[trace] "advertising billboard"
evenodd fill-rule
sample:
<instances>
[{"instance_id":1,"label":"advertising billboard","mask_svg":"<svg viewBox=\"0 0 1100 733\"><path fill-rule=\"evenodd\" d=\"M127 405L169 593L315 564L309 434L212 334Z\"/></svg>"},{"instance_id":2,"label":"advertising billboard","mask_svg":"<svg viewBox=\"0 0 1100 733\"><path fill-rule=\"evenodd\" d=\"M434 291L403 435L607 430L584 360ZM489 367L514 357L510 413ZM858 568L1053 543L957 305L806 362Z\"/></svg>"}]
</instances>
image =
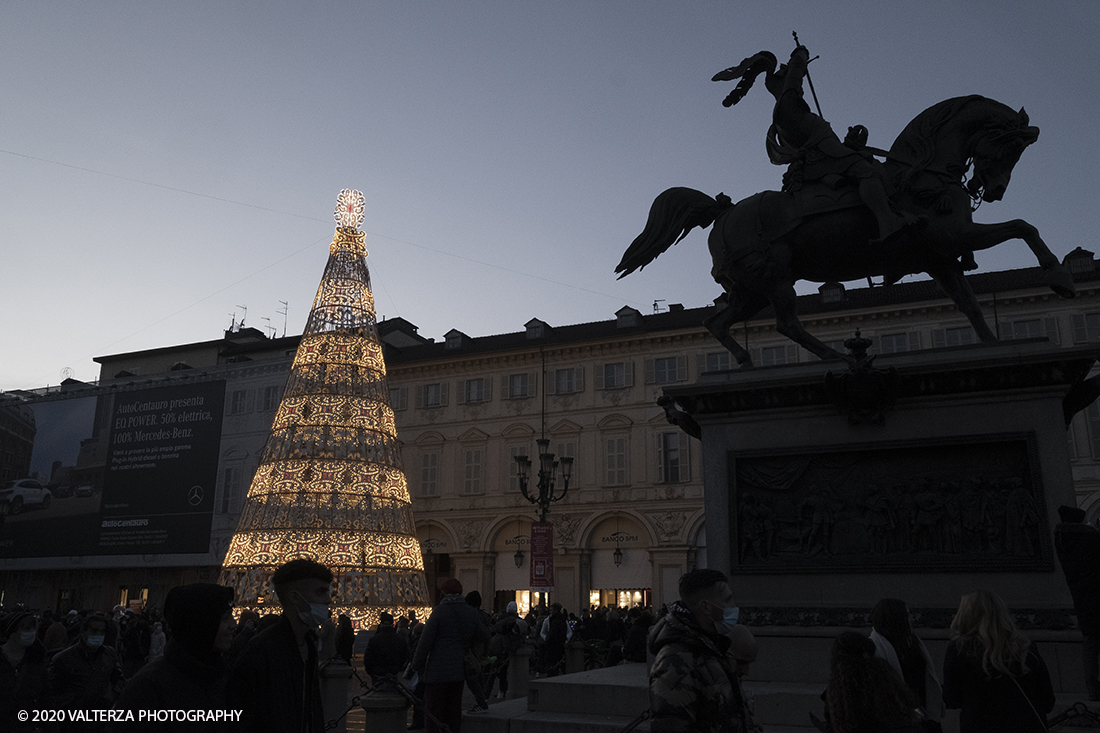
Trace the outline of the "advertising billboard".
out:
<instances>
[{"instance_id":1,"label":"advertising billboard","mask_svg":"<svg viewBox=\"0 0 1100 733\"><path fill-rule=\"evenodd\" d=\"M28 475L0 484L0 558L191 553L206 553L209 549L224 401L225 381L207 381L80 397L24 403L34 414L35 431Z\"/></svg>"}]
</instances>

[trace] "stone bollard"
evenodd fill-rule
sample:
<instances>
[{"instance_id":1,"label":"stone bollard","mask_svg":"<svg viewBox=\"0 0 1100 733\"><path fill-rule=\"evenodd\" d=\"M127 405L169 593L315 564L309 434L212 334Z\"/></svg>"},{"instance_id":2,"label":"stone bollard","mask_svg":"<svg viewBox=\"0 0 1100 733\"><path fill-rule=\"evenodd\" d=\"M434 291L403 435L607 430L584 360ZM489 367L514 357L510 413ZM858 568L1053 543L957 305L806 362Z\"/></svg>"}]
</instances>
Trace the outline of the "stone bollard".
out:
<instances>
[{"instance_id":1,"label":"stone bollard","mask_svg":"<svg viewBox=\"0 0 1100 733\"><path fill-rule=\"evenodd\" d=\"M365 725L364 730L373 733L402 733L406 730L408 701L406 697L396 692L372 691L360 697L360 704L365 714Z\"/></svg>"},{"instance_id":2,"label":"stone bollard","mask_svg":"<svg viewBox=\"0 0 1100 733\"><path fill-rule=\"evenodd\" d=\"M331 721L340 718L339 722L333 730L337 733L346 733L347 728L345 712L348 708L349 696L349 683L354 672L352 668L338 657L331 660L320 669L322 700L322 706L326 725Z\"/></svg>"},{"instance_id":3,"label":"stone bollard","mask_svg":"<svg viewBox=\"0 0 1100 733\"><path fill-rule=\"evenodd\" d=\"M509 663L508 674L508 682L509 688L505 699L527 698L528 694L530 671L530 658L533 651L528 647L521 647L512 654Z\"/></svg>"},{"instance_id":4,"label":"stone bollard","mask_svg":"<svg viewBox=\"0 0 1100 733\"><path fill-rule=\"evenodd\" d=\"M573 639L566 644L565 659L565 673L570 674L584 671L586 645L581 639Z\"/></svg>"}]
</instances>

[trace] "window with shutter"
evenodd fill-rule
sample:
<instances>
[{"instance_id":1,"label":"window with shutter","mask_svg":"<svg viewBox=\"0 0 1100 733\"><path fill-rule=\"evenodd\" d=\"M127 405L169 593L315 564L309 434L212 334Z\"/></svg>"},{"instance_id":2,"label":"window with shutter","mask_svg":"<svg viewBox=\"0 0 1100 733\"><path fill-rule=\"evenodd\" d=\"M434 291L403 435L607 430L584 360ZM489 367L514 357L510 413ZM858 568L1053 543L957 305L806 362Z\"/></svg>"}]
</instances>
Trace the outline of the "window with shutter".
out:
<instances>
[{"instance_id":1,"label":"window with shutter","mask_svg":"<svg viewBox=\"0 0 1100 733\"><path fill-rule=\"evenodd\" d=\"M245 390L236 390L231 393L230 404L230 414L236 415L239 414L243 414L246 410L246 405L247 395Z\"/></svg>"},{"instance_id":2,"label":"window with shutter","mask_svg":"<svg viewBox=\"0 0 1100 733\"><path fill-rule=\"evenodd\" d=\"M438 496L438 472L440 457L440 452L434 451L425 451L421 453L420 468L420 495L423 497L431 497Z\"/></svg>"},{"instance_id":3,"label":"window with shutter","mask_svg":"<svg viewBox=\"0 0 1100 733\"><path fill-rule=\"evenodd\" d=\"M789 355L786 344L785 346L762 347L760 353L760 359L759 363L763 366L780 365L788 363Z\"/></svg>"},{"instance_id":4,"label":"window with shutter","mask_svg":"<svg viewBox=\"0 0 1100 733\"><path fill-rule=\"evenodd\" d=\"M605 439L605 464L606 470L605 477L607 485L627 485L627 438L623 437Z\"/></svg>"},{"instance_id":5,"label":"window with shutter","mask_svg":"<svg viewBox=\"0 0 1100 733\"><path fill-rule=\"evenodd\" d=\"M1059 331L1058 318L1052 316L1043 318L1044 324L1043 335L1047 337L1050 342L1056 344L1060 344L1060 335Z\"/></svg>"},{"instance_id":6,"label":"window with shutter","mask_svg":"<svg viewBox=\"0 0 1100 733\"><path fill-rule=\"evenodd\" d=\"M463 493L469 495L483 493L482 471L483 457L483 451L480 449L467 449L465 452Z\"/></svg>"},{"instance_id":7,"label":"window with shutter","mask_svg":"<svg viewBox=\"0 0 1100 733\"><path fill-rule=\"evenodd\" d=\"M602 373L603 379L603 389L608 390L625 388L633 385L633 364L626 362L617 362L603 365Z\"/></svg>"},{"instance_id":8,"label":"window with shutter","mask_svg":"<svg viewBox=\"0 0 1100 733\"><path fill-rule=\"evenodd\" d=\"M519 456L527 456L532 462L532 466L538 466L538 461L537 456L533 457L530 445L515 445L508 448L508 461L507 472L509 476L509 486L510 490L514 495L520 491L518 465L515 459Z\"/></svg>"},{"instance_id":9,"label":"window with shutter","mask_svg":"<svg viewBox=\"0 0 1100 733\"><path fill-rule=\"evenodd\" d=\"M556 442L554 453L559 462L562 457L568 457L573 458L572 472L570 482L571 488L576 487L578 474L577 469L575 442L571 441Z\"/></svg>"},{"instance_id":10,"label":"window with shutter","mask_svg":"<svg viewBox=\"0 0 1100 733\"><path fill-rule=\"evenodd\" d=\"M423 406L426 408L436 408L440 407L444 404L443 400L444 386L442 383L426 384L423 389Z\"/></svg>"},{"instance_id":11,"label":"window with shutter","mask_svg":"<svg viewBox=\"0 0 1100 733\"><path fill-rule=\"evenodd\" d=\"M488 392L485 378L477 378L465 380L463 390L462 397L464 403L480 403L486 401Z\"/></svg>"},{"instance_id":12,"label":"window with shutter","mask_svg":"<svg viewBox=\"0 0 1100 733\"><path fill-rule=\"evenodd\" d=\"M514 374L507 377L507 399L522 399L531 396L530 374Z\"/></svg>"},{"instance_id":13,"label":"window with shutter","mask_svg":"<svg viewBox=\"0 0 1100 733\"><path fill-rule=\"evenodd\" d=\"M678 432L664 432L657 434L658 480L662 483L677 483L681 481L681 453L680 446L682 434Z\"/></svg>"},{"instance_id":14,"label":"window with shutter","mask_svg":"<svg viewBox=\"0 0 1100 733\"><path fill-rule=\"evenodd\" d=\"M578 389L577 368L569 368L555 370L553 385L553 394L571 394L581 390Z\"/></svg>"},{"instance_id":15,"label":"window with shutter","mask_svg":"<svg viewBox=\"0 0 1100 733\"><path fill-rule=\"evenodd\" d=\"M667 357L647 360L647 383L666 384L674 383L679 381L678 357ZM652 381L648 380L649 374L649 362L652 361L653 377Z\"/></svg>"},{"instance_id":16,"label":"window with shutter","mask_svg":"<svg viewBox=\"0 0 1100 733\"><path fill-rule=\"evenodd\" d=\"M263 391L262 411L270 411L276 409L278 405L281 391L279 386L275 385L265 387Z\"/></svg>"},{"instance_id":17,"label":"window with shutter","mask_svg":"<svg viewBox=\"0 0 1100 733\"><path fill-rule=\"evenodd\" d=\"M241 467L230 467L223 470L223 485L222 492L221 513L226 514L236 510L238 503L238 497L240 489Z\"/></svg>"},{"instance_id":18,"label":"window with shutter","mask_svg":"<svg viewBox=\"0 0 1100 733\"><path fill-rule=\"evenodd\" d=\"M919 333L915 332L898 333L884 334L878 337L878 353L885 354L900 353L910 351L919 348ZM916 346L913 345L915 340Z\"/></svg>"},{"instance_id":19,"label":"window with shutter","mask_svg":"<svg viewBox=\"0 0 1100 733\"><path fill-rule=\"evenodd\" d=\"M932 330L933 346L935 348L952 347L976 343L976 338L973 330L968 324L967 326L951 327L943 329Z\"/></svg>"},{"instance_id":20,"label":"window with shutter","mask_svg":"<svg viewBox=\"0 0 1100 733\"><path fill-rule=\"evenodd\" d=\"M727 351L722 352L714 352L705 354L705 371L709 372L730 370L732 363L732 355Z\"/></svg>"}]
</instances>

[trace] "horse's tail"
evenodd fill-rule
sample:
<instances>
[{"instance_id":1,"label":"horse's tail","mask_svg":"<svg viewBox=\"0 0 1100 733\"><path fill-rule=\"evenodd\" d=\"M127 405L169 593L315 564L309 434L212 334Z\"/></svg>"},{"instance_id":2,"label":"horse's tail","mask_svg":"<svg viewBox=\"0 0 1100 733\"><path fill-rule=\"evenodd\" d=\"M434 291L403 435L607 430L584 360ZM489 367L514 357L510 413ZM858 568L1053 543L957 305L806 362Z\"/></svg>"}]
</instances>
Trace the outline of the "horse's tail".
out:
<instances>
[{"instance_id":1,"label":"horse's tail","mask_svg":"<svg viewBox=\"0 0 1100 733\"><path fill-rule=\"evenodd\" d=\"M711 225L719 214L731 206L732 202L729 197L721 193L715 199L697 190L683 187L675 187L662 192L653 202L645 228L625 252L615 272L620 274L618 279L643 268L657 257L682 239L695 227L704 228Z\"/></svg>"}]
</instances>

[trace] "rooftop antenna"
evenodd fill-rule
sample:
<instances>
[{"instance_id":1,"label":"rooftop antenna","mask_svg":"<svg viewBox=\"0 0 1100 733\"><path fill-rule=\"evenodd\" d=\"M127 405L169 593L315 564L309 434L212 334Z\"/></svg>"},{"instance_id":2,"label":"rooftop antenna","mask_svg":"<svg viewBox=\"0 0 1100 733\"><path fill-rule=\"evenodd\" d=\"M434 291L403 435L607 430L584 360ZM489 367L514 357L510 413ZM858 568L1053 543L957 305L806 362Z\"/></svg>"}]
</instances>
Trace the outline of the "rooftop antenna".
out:
<instances>
[{"instance_id":1,"label":"rooftop antenna","mask_svg":"<svg viewBox=\"0 0 1100 733\"><path fill-rule=\"evenodd\" d=\"M266 317L261 317L261 320L269 322L262 328L266 329L270 329L271 331L269 338L274 338L274 336L277 331L275 327L270 324L270 318Z\"/></svg>"},{"instance_id":2,"label":"rooftop antenna","mask_svg":"<svg viewBox=\"0 0 1100 733\"><path fill-rule=\"evenodd\" d=\"M664 299L655 299L653 305L653 311L655 315L661 312L659 304L666 302Z\"/></svg>"},{"instance_id":3,"label":"rooftop antenna","mask_svg":"<svg viewBox=\"0 0 1100 733\"><path fill-rule=\"evenodd\" d=\"M228 330L231 332L235 332L237 329L237 325L235 317L235 311L229 315L231 315L231 328Z\"/></svg>"},{"instance_id":4,"label":"rooftop antenna","mask_svg":"<svg viewBox=\"0 0 1100 733\"><path fill-rule=\"evenodd\" d=\"M286 335L287 324L288 302L286 301L279 301L283 307L283 311L277 311L277 314L280 314L284 316L284 324L283 337L287 336Z\"/></svg>"},{"instance_id":5,"label":"rooftop antenna","mask_svg":"<svg viewBox=\"0 0 1100 733\"><path fill-rule=\"evenodd\" d=\"M242 305L238 304L235 306L244 310L244 315L239 323L239 327L242 328L245 326L245 322L247 315L247 306Z\"/></svg>"}]
</instances>

